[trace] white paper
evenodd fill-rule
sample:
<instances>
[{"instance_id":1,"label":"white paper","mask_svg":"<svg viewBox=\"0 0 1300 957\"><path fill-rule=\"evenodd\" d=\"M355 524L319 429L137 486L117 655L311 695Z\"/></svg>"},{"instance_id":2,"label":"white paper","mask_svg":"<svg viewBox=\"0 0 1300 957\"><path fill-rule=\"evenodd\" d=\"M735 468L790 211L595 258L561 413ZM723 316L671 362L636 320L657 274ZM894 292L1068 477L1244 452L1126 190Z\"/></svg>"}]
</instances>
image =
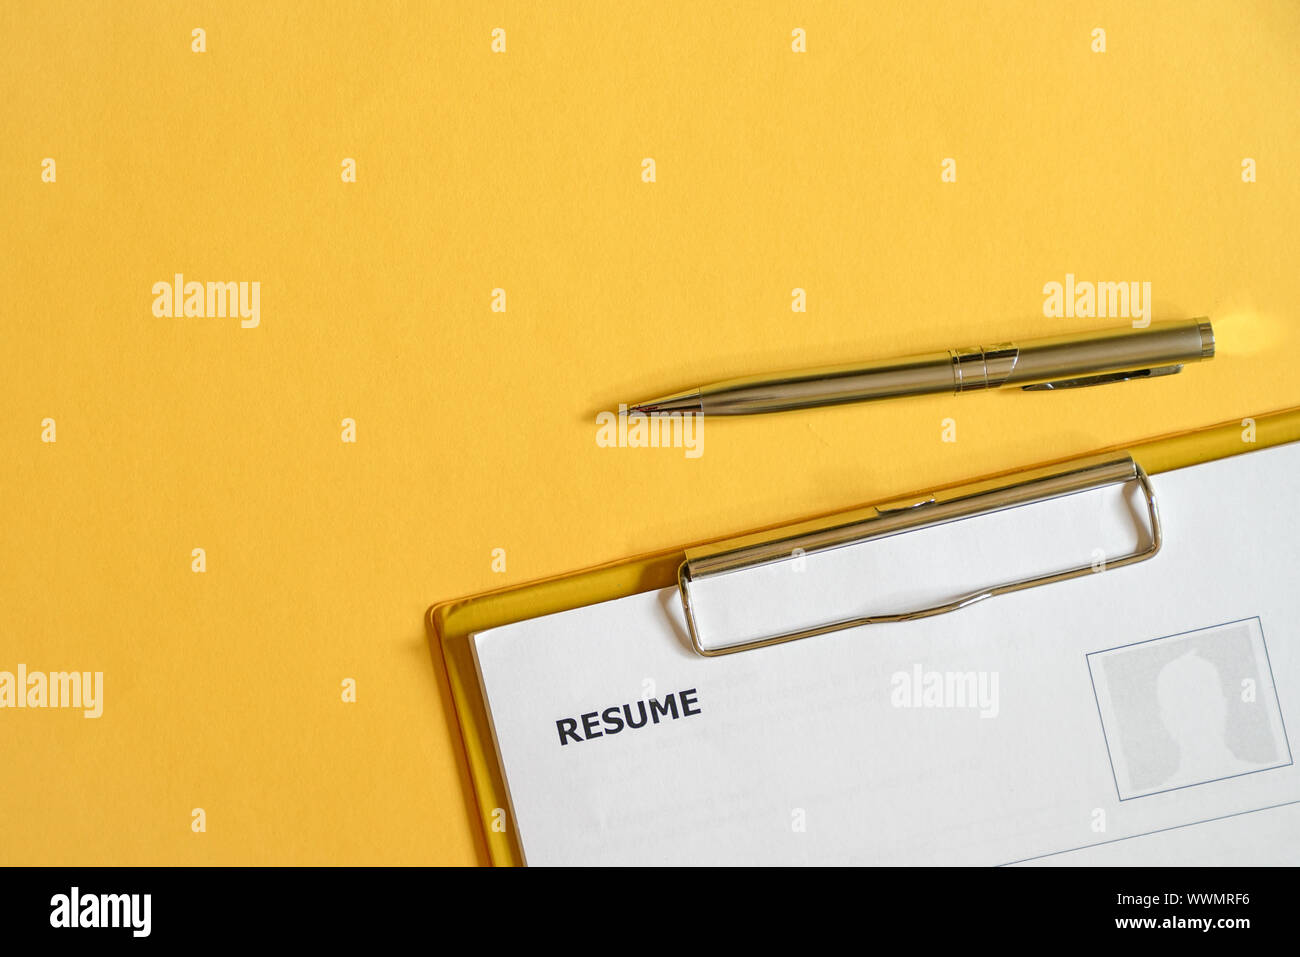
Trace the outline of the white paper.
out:
<instances>
[{"instance_id":1,"label":"white paper","mask_svg":"<svg viewBox=\"0 0 1300 957\"><path fill-rule=\"evenodd\" d=\"M718 658L701 658L689 649L676 588L641 594L478 633L473 642L520 843L528 864L1300 864L1300 782L1286 729L1300 728L1300 506L1295 495L1300 443L1243 455L1153 477L1165 534L1163 551L1147 562L984 601L951 614L911 622L875 625ZM1144 507L1131 489L1078 495L805 558L800 572L789 563L704 581L693 594L706 633L726 639L856 614L889 612L1026 573L1103 561L1145 543ZM659 720L634 729L603 719L607 708L636 719L651 698Z\"/></svg>"}]
</instances>

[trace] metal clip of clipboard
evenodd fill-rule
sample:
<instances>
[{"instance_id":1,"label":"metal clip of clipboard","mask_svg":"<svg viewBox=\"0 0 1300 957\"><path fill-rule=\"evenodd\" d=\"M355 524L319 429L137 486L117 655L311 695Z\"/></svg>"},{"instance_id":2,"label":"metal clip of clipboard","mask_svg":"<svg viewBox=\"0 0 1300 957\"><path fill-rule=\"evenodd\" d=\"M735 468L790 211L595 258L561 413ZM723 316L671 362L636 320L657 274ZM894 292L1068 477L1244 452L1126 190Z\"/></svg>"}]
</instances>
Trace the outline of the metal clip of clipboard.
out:
<instances>
[{"instance_id":1,"label":"metal clip of clipboard","mask_svg":"<svg viewBox=\"0 0 1300 957\"><path fill-rule=\"evenodd\" d=\"M1116 453L1021 473L1014 484L996 484L998 479L981 483L950 499L932 497L915 503L874 506L689 550L678 572L678 586L691 643L698 655L712 657L750 650L870 624L907 621L951 612L994 596L1098 573L1147 560L1160 551L1162 533L1154 491L1144 470L1126 453ZM1119 558L1107 560L1100 570L1091 564L989 587L955 597L947 602L901 613L848 618L813 627L711 648L702 644L690 592L691 583L715 576L779 562L801 554L811 554L872 541L886 536L984 515L1010 508L1134 481L1140 485L1150 518L1150 542Z\"/></svg>"}]
</instances>

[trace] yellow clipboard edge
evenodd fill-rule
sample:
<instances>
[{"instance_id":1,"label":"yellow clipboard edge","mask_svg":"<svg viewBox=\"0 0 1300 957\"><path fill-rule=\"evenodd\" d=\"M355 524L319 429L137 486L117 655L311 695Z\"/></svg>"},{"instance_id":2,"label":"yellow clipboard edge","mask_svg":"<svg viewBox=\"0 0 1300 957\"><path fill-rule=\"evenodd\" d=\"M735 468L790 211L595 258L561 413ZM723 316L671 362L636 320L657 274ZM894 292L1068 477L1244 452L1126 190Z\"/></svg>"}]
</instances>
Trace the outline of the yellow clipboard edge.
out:
<instances>
[{"instance_id":1,"label":"yellow clipboard edge","mask_svg":"<svg viewBox=\"0 0 1300 957\"><path fill-rule=\"evenodd\" d=\"M516 866L524 863L513 830L503 778L468 636L473 633L527 619L673 585L687 549L711 543L701 542L464 598L434 604L425 616L431 640L443 655L491 864L498 866ZM1300 440L1300 411L1299 407L1151 439L1136 445L1118 445L1098 450L1098 454L1126 448L1148 473L1154 474ZM994 479L1025 471L1020 468L916 493L916 498L961 492ZM1049 466L1083 457L1074 456L1042 465ZM793 523L784 521L766 527L773 530ZM1245 438L1253 421L1254 442Z\"/></svg>"}]
</instances>

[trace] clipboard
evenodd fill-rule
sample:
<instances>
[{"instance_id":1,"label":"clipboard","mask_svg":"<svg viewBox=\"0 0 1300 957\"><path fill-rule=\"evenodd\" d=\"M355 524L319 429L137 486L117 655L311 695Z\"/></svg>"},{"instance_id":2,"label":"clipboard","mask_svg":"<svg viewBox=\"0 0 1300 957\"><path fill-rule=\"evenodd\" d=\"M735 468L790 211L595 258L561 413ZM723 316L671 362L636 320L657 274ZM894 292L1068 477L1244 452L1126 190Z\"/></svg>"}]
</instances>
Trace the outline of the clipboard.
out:
<instances>
[{"instance_id":1,"label":"clipboard","mask_svg":"<svg viewBox=\"0 0 1300 957\"><path fill-rule=\"evenodd\" d=\"M523 620L677 585L695 652L707 656L735 653L880 621L896 621L948 613L1006 592L1041 586L1095 572L1091 565L1003 584L974 593L955 596L940 604L892 615L830 622L811 628L723 646L707 646L696 625L690 586L702 578L786 559L794 548L831 548L867 541L879 534L892 534L1117 483L1139 482L1149 511L1150 539L1133 552L1107 562L1105 573L1154 557L1165 534L1178 534L1161 526L1157 502L1146 476L1300 440L1300 406L1154 439L1137 444L939 488L902 499L821 515L798 523L770 526L735 536L620 560L573 573L436 604L427 609L426 622L432 647L441 653L447 672L490 862L498 866L518 866L523 862L507 811L507 794L469 638L474 633ZM1253 442L1243 437L1248 426L1254 429Z\"/></svg>"}]
</instances>

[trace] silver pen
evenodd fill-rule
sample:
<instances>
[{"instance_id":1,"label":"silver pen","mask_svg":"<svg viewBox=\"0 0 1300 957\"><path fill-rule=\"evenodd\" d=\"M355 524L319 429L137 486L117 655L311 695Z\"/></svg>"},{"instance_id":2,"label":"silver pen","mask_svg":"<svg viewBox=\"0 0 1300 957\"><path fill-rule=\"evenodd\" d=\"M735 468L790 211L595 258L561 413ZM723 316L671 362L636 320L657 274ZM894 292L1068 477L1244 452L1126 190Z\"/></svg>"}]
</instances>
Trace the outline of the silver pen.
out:
<instances>
[{"instance_id":1,"label":"silver pen","mask_svg":"<svg viewBox=\"0 0 1300 957\"><path fill-rule=\"evenodd\" d=\"M904 396L1018 387L1031 391L1063 389L1172 374L1181 371L1183 363L1211 358L1215 351L1214 333L1207 318L1155 323L1144 329L1080 333L1028 341L955 349L888 360L728 380L629 406L628 413L702 413L706 415L744 415L790 410Z\"/></svg>"}]
</instances>

